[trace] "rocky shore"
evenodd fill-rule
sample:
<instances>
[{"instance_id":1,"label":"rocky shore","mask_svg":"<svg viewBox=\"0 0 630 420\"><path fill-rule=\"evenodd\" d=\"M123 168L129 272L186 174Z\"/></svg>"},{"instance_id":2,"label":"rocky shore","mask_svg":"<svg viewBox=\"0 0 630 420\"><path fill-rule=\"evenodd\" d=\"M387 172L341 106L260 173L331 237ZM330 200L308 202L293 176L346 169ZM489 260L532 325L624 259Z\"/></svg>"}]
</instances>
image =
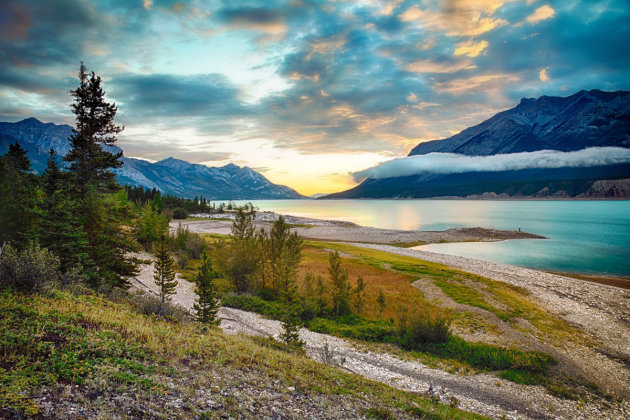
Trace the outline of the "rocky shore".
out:
<instances>
[{"instance_id":1,"label":"rocky shore","mask_svg":"<svg viewBox=\"0 0 630 420\"><path fill-rule=\"evenodd\" d=\"M423 244L453 242L491 242L512 239L545 239L545 237L538 235L517 230L498 230L479 227L450 229L443 231L424 231L385 229L367 227L344 221L324 220L292 216L285 216L286 222L293 225L292 229L306 239L330 241L372 243L383 244ZM171 221L171 229L177 228L178 223L188 227L190 231L198 233L230 234L234 212L209 215L199 215L193 220ZM268 229L280 215L272 212L257 212L255 220L256 227Z\"/></svg>"}]
</instances>

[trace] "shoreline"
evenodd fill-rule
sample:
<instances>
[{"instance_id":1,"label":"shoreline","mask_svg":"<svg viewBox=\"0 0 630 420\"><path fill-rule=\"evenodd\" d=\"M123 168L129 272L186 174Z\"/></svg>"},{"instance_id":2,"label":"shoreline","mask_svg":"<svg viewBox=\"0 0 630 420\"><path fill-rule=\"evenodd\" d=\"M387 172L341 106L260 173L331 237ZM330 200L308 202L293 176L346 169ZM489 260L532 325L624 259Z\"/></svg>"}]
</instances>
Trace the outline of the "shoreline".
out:
<instances>
[{"instance_id":1,"label":"shoreline","mask_svg":"<svg viewBox=\"0 0 630 420\"><path fill-rule=\"evenodd\" d=\"M363 226L348 221L325 219L319 219L285 214L285 219L288 224L295 225L291 228L307 240L340 242L385 245L390 245L406 249L413 247L438 243L471 242L498 242L506 240L523 239L549 239L543 236L523 231L501 230L478 227L453 228L441 231L425 231L386 229ZM234 213L226 212L217 214L194 214L189 216L193 219L175 220L171 221L171 229L176 228L179 221L193 232L202 233L231 234L231 225ZM625 276L602 274L568 272L556 270L537 269L523 266L514 266L520 268L538 271L584 281L630 290L630 276ZM255 228L267 227L278 218L279 214L272 211L262 211L256 213ZM430 253L440 254L432 251L423 250Z\"/></svg>"}]
</instances>

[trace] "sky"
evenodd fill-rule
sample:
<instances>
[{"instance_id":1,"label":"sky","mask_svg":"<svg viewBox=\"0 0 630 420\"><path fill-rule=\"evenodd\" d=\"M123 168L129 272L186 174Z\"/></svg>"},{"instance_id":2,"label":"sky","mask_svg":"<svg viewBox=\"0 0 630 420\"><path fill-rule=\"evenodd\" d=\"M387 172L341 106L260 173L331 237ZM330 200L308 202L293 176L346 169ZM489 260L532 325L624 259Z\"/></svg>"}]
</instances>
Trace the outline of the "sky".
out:
<instances>
[{"instance_id":1,"label":"sky","mask_svg":"<svg viewBox=\"0 0 630 420\"><path fill-rule=\"evenodd\" d=\"M0 0L0 121L14 122L31 116L46 122L73 124L69 91L77 86L80 61L103 78L107 98L118 105L117 122L126 126L118 140L126 156L158 161L168 156L217 167L230 163L249 166L276 183L288 185L305 195L341 191L357 184L355 173L404 155L420 142L448 137L518 104L522 97L567 96L583 89L630 90L630 3L626 0L452 0L216 1L131 0Z\"/></svg>"}]
</instances>

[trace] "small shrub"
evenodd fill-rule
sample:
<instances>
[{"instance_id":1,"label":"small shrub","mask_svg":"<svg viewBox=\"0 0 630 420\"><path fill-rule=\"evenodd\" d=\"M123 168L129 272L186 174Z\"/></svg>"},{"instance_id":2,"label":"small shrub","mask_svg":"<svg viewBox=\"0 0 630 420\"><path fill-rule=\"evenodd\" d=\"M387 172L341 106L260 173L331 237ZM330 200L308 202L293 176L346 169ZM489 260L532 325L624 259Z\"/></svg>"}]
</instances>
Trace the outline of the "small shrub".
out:
<instances>
[{"instance_id":1,"label":"small shrub","mask_svg":"<svg viewBox=\"0 0 630 420\"><path fill-rule=\"evenodd\" d=\"M155 315L163 317L168 320L176 322L182 322L192 320L191 315L183 309L173 304L166 302L164 305L159 297L146 293L140 293L129 295L123 299L135 310L139 313L146 315Z\"/></svg>"},{"instance_id":2,"label":"small shrub","mask_svg":"<svg viewBox=\"0 0 630 420\"><path fill-rule=\"evenodd\" d=\"M188 213L186 209L182 208L175 208L173 211L173 219L185 219L188 217Z\"/></svg>"},{"instance_id":3,"label":"small shrub","mask_svg":"<svg viewBox=\"0 0 630 420\"><path fill-rule=\"evenodd\" d=\"M434 317L427 315L423 315L409 322L401 328L401 344L404 348L411 349L416 349L427 343L444 343L449 341L451 337L449 320L443 317Z\"/></svg>"},{"instance_id":4,"label":"small shrub","mask_svg":"<svg viewBox=\"0 0 630 420\"><path fill-rule=\"evenodd\" d=\"M60 263L57 257L45 248L41 248L37 243L32 243L24 250L19 252L9 245L5 248L0 261L0 284L10 286L25 292L39 292L46 286L54 285L58 283L60 274L59 271Z\"/></svg>"}]
</instances>

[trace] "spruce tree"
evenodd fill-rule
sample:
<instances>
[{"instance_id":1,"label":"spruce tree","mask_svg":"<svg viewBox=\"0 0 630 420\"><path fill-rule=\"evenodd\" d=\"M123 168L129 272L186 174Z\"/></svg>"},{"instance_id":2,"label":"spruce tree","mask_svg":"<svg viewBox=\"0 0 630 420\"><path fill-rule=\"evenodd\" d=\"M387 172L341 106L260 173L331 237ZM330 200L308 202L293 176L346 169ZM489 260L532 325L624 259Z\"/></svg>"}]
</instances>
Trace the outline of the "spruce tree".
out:
<instances>
[{"instance_id":1,"label":"spruce tree","mask_svg":"<svg viewBox=\"0 0 630 420\"><path fill-rule=\"evenodd\" d=\"M330 277L333 311L336 316L342 316L348 314L350 311L350 286L348 282L348 274L347 270L341 267L341 259L337 251L329 253L329 265L328 272Z\"/></svg>"},{"instance_id":2,"label":"spruce tree","mask_svg":"<svg viewBox=\"0 0 630 420\"><path fill-rule=\"evenodd\" d=\"M301 349L304 344L299 335L299 331L302 325L301 319L302 309L300 299L298 293L298 288L296 279L297 275L297 265L291 257L290 253L286 252L281 256L280 271L280 298L283 308L282 322L281 324L283 331L279 338L289 347L296 349Z\"/></svg>"},{"instance_id":3,"label":"spruce tree","mask_svg":"<svg viewBox=\"0 0 630 420\"><path fill-rule=\"evenodd\" d=\"M380 316L384 312L386 305L386 299L382 289L380 289L376 301Z\"/></svg>"},{"instance_id":4,"label":"spruce tree","mask_svg":"<svg viewBox=\"0 0 630 420\"><path fill-rule=\"evenodd\" d=\"M117 140L116 135L122 131L123 127L116 125L114 119L117 112L116 104L105 101L105 92L101 86L102 82L101 77L92 72L88 75L85 65L81 63L79 74L79 86L71 92L75 102L70 106L76 117L76 126L69 140L72 148L63 159L70 163L69 169L74 176L74 182L78 192L82 195L86 193L89 185L93 184L97 191L111 191L116 189L114 175L111 170L122 166L122 152L112 153L106 149L110 146L115 146Z\"/></svg>"},{"instance_id":5,"label":"spruce tree","mask_svg":"<svg viewBox=\"0 0 630 420\"><path fill-rule=\"evenodd\" d=\"M365 305L365 297L364 295L365 283L362 276L359 276L357 280L357 284L354 290L354 310L357 315L361 315L364 309Z\"/></svg>"},{"instance_id":6,"label":"spruce tree","mask_svg":"<svg viewBox=\"0 0 630 420\"><path fill-rule=\"evenodd\" d=\"M223 276L212 267L212 263L204 250L202 257L202 263L196 276L195 281L196 285L195 292L198 297L198 302L194 304L193 308L196 313L197 320L202 323L207 324L217 325L221 322L217 317L217 313L219 309L219 302L217 295L215 280Z\"/></svg>"},{"instance_id":7,"label":"spruce tree","mask_svg":"<svg viewBox=\"0 0 630 420\"><path fill-rule=\"evenodd\" d=\"M75 199L79 202L75 214L80 220L88 242L88 262L90 267L86 273L94 287L104 283L114 287L128 287L127 277L137 274L138 259L130 256L129 251L136 251L140 248L131 235L135 215L127 201L125 192L115 183L113 169L122 166L121 158L122 152L112 153L108 150L117 143L116 134L122 131L122 127L115 124L114 120L117 110L116 105L106 101L101 78L93 72L88 73L82 62L79 73L79 86L70 93L75 98L71 108L76 117L76 125L70 138L71 149L63 159L69 163L69 170Z\"/></svg>"},{"instance_id":8,"label":"spruce tree","mask_svg":"<svg viewBox=\"0 0 630 420\"><path fill-rule=\"evenodd\" d=\"M36 219L36 203L37 199L36 178L31 172L30 162L24 149L16 142L10 145L7 153L0 157L0 243L9 242L17 249L24 249L33 238Z\"/></svg>"},{"instance_id":9,"label":"spruce tree","mask_svg":"<svg viewBox=\"0 0 630 420\"><path fill-rule=\"evenodd\" d=\"M82 268L86 264L87 254L87 241L85 233L76 214L77 203L69 193L69 184L67 175L61 169L57 163L54 148L49 151L48 165L41 178L42 197L39 210L38 237L40 245L49 249L59 258L61 271L66 272L73 268Z\"/></svg>"},{"instance_id":10,"label":"spruce tree","mask_svg":"<svg viewBox=\"0 0 630 420\"><path fill-rule=\"evenodd\" d=\"M159 295L161 299L162 307L166 302L167 297L177 292L175 290L179 282L175 278L175 273L173 269L174 259L170 256L168 246L163 234L156 248L156 259L154 263L154 277L155 283L159 288Z\"/></svg>"}]
</instances>

